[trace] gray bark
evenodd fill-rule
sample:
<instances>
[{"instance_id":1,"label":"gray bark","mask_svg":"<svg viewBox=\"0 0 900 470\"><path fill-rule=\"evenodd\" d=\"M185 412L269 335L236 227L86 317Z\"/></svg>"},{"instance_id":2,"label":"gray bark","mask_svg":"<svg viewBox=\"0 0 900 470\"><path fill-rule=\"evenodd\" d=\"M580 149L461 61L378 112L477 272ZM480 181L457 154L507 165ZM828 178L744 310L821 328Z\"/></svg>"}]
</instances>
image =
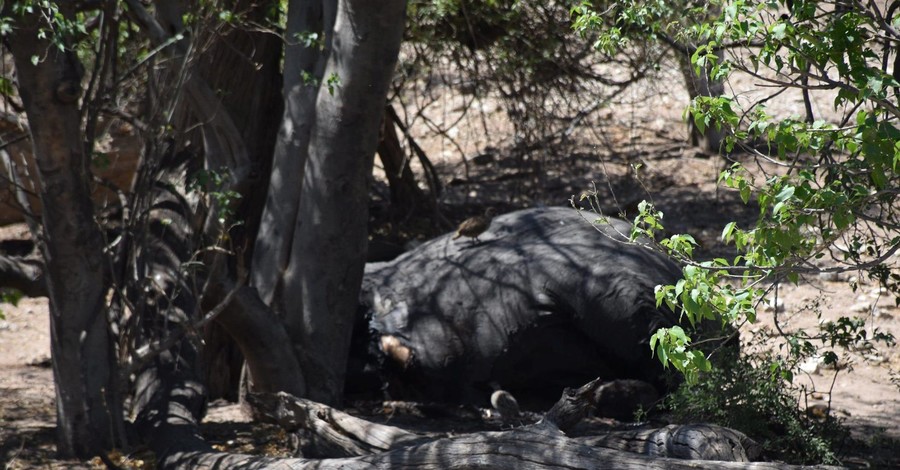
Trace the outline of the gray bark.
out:
<instances>
[{"instance_id":1,"label":"gray bark","mask_svg":"<svg viewBox=\"0 0 900 470\"><path fill-rule=\"evenodd\" d=\"M580 443L551 428L539 427L500 432L485 432L441 439L417 446L399 448L393 451L358 457L321 460L296 458L278 459L217 452L186 451L173 454L164 464L169 469L207 469L230 468L261 469L386 469L406 468L419 470L478 469L622 469L626 470L683 469L832 469L840 467L818 466L797 466L765 462L694 461L644 456L610 449L596 448Z\"/></svg>"},{"instance_id":2,"label":"gray bark","mask_svg":"<svg viewBox=\"0 0 900 470\"><path fill-rule=\"evenodd\" d=\"M259 377L276 370L282 372L294 369L290 364L253 370L251 365L264 363L260 360L248 360L255 384L293 383L291 390L328 402L336 402L342 393L344 369L365 257L368 181L387 88L399 50L402 33L405 2L396 0L386 5L350 2L294 2L290 5L285 68L285 116L276 146L270 184L251 270L251 281L265 303L281 316L303 374L277 377ZM225 113L207 105L216 104L196 77L190 74L186 84L189 100L206 118L203 137L208 160L223 162L231 169L236 181L244 181L245 148L230 141L238 135L237 129L224 117ZM137 2L128 1L157 43L165 33ZM260 319L238 318L244 313L230 308L221 321L244 326L260 326ZM298 41L301 34L319 31L325 47L303 47ZM315 392L304 393L307 382L315 382ZM340 83L321 83L335 76ZM311 78L318 86L308 86Z\"/></svg>"},{"instance_id":3,"label":"gray bark","mask_svg":"<svg viewBox=\"0 0 900 470\"><path fill-rule=\"evenodd\" d=\"M316 102L318 87L307 81L312 80L321 81L331 44L331 34L327 35L328 40L323 51L315 45L308 47L299 41L297 35L306 32L318 33L320 38L333 28L335 14L333 2L307 1L290 1L288 12L283 81L284 117L277 137L265 206L261 217L259 234L255 243L251 275L251 282L257 289L263 301L277 312L284 313L288 307L282 304L279 292L283 289L283 275L288 266L299 205L300 187L309 153L310 132L316 121Z\"/></svg>"},{"instance_id":4,"label":"gray bark","mask_svg":"<svg viewBox=\"0 0 900 470\"><path fill-rule=\"evenodd\" d=\"M759 445L740 432L719 426L704 424L694 424L690 425L670 425L657 429L646 429L612 432L601 435L578 437L578 441L588 445L639 453L650 456L675 458L693 460L709 460L747 462L755 460L760 456L762 450Z\"/></svg>"},{"instance_id":5,"label":"gray bark","mask_svg":"<svg viewBox=\"0 0 900 470\"><path fill-rule=\"evenodd\" d=\"M564 398L540 423L503 432L479 432L449 437L421 435L355 418L320 404L282 394L257 397L254 402L263 406L266 414L291 429L299 426L312 433L338 454L354 456L328 459L291 458L282 459L216 452L188 436L177 440L167 438L171 444L170 451L160 457L161 467L169 469L203 469L226 468L270 469L384 469L403 468L426 469L467 469L476 468L509 469L531 468L540 469L597 469L601 468L644 469L696 469L700 468L755 469L832 468L823 466L794 466L777 463L687 460L625 452L621 450L595 447L567 436L557 425L556 418L573 426L584 410L584 403ZM568 394L569 398L580 396L585 399L594 392L594 382ZM686 443L699 448L710 443L700 438ZM672 446L685 445L686 441L672 442Z\"/></svg>"},{"instance_id":6,"label":"gray bark","mask_svg":"<svg viewBox=\"0 0 900 470\"><path fill-rule=\"evenodd\" d=\"M279 393L251 395L249 400L265 420L275 422L288 431L304 430L312 445L303 449L304 455L324 457L349 457L367 455L420 444L447 437L444 433L414 433L397 427L370 422L314 402ZM756 461L761 453L761 447L745 435L737 431L719 426L704 424L690 424L623 430L594 429L573 438L583 444L650 456L691 460L706 460L744 462ZM592 406L592 396L596 396L601 381L596 380L576 390L569 390L542 419L543 426L551 423L571 436L570 430L579 423Z\"/></svg>"},{"instance_id":7,"label":"gray bark","mask_svg":"<svg viewBox=\"0 0 900 470\"><path fill-rule=\"evenodd\" d=\"M257 294L251 287L241 287L234 300L217 319L219 325L223 327L238 345L244 357L253 380L254 389L262 391L284 391L298 396L306 392L299 363L291 347L291 343L286 330L280 321L273 317L268 307L262 303ZM212 297L220 298L233 287L221 286L218 293Z\"/></svg>"},{"instance_id":8,"label":"gray bark","mask_svg":"<svg viewBox=\"0 0 900 470\"><path fill-rule=\"evenodd\" d=\"M250 200L255 198L253 185L267 178L254 174L267 164L260 163L268 143L258 135L249 139L250 146L245 145L246 135L258 129L248 113L260 105L253 99L244 97L242 105L221 103L201 75L192 72L185 85L191 106L187 109L200 125L208 167L217 168L223 166L229 170L233 177L227 189L238 191L243 195L244 214L252 213L255 207ZM303 395L305 388L299 366L283 326L267 307L258 300L256 290L240 287L234 300L217 319L217 327L222 326L240 347L259 390L268 391L281 390ZM160 45L170 38L166 31L179 29L183 6L174 2L159 2L166 7L158 13L166 27L161 26L137 1L128 0L129 7L152 40ZM230 267L219 254L206 257L204 261L214 267L205 300L214 303L234 289L238 274L228 272ZM214 239L222 229L213 210L204 228L192 227L193 230L203 231ZM182 43L171 54L184 54L187 49ZM265 84L258 84L255 88L267 89ZM230 371L231 364L219 364ZM220 387L232 385L233 381L229 380ZM231 117L245 110L236 120ZM249 155L248 148L258 153ZM255 52L256 47L244 45ZM211 354L224 352L221 348ZM242 82L231 82L235 87ZM273 65L270 58L267 63Z\"/></svg>"},{"instance_id":9,"label":"gray bark","mask_svg":"<svg viewBox=\"0 0 900 470\"><path fill-rule=\"evenodd\" d=\"M51 327L51 350L56 391L58 450L62 455L86 457L120 442L122 436L115 423L120 422L121 410L116 401L105 393L115 389L112 347L108 333L104 299L107 288L101 231L95 222L88 184L91 177L83 145L77 97L81 90L79 67L76 54L71 51L61 51L47 40L38 38L38 28L53 29L42 21L41 13L37 11L17 18L14 31L8 38L15 61L19 91L25 107L40 180L39 189L43 210L43 252L50 303ZM39 58L36 65L31 62L33 57Z\"/></svg>"},{"instance_id":10,"label":"gray bark","mask_svg":"<svg viewBox=\"0 0 900 470\"><path fill-rule=\"evenodd\" d=\"M287 95L287 114L298 113L305 119L315 118L310 125L306 159L303 163L303 130L287 119L281 132L296 131L298 153L284 157L296 160L285 166L277 152L266 211L291 209L298 202L295 220L288 211L273 227L273 219L264 215L253 268L255 286L275 310L284 314L285 323L301 365L310 398L327 403L337 403L341 397L350 338L366 254L368 207L368 178L371 171L387 90L397 58L404 24L405 2L400 0L376 3L350 0L337 3L332 42L321 81L337 76L339 84L320 83L316 96L314 117L306 107L308 95ZM275 247L286 237L291 246ZM284 185L299 187L299 191L287 190ZM274 271L274 275L262 275L261 270ZM286 83L292 69L286 67ZM274 254L268 263L260 261ZM327 22L329 7L325 6L325 16Z\"/></svg>"}]
</instances>

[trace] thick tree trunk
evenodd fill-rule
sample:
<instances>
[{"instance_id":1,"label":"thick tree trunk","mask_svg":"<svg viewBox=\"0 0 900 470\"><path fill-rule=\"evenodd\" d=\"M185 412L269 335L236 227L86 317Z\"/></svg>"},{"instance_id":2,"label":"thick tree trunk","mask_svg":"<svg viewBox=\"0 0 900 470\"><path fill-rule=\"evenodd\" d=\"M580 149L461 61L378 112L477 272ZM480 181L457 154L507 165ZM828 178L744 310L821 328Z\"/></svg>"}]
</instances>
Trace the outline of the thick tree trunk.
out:
<instances>
[{"instance_id":1,"label":"thick tree trunk","mask_svg":"<svg viewBox=\"0 0 900 470\"><path fill-rule=\"evenodd\" d=\"M836 469L841 467L817 466L794 466L780 463L756 462L696 461L654 457L589 446L567 437L557 430L546 427L531 427L501 432L479 432L441 439L416 446L402 447L391 451L356 457L319 460L297 458L279 459L227 453L184 450L174 453L162 462L165 469L216 469L225 468L298 470L303 469L340 469L344 470L363 469L392 469L401 468L419 470L484 469L510 470L526 469L607 469L640 470L750 469L761 470L816 469Z\"/></svg>"},{"instance_id":2,"label":"thick tree trunk","mask_svg":"<svg viewBox=\"0 0 900 470\"><path fill-rule=\"evenodd\" d=\"M106 392L114 391L114 362L105 313L104 298L107 288L101 231L95 222L88 184L91 177L82 139L78 101L81 90L79 64L74 51L61 51L48 40L39 38L38 29L43 28L53 34L61 34L42 22L42 12L36 11L16 19L14 31L8 38L15 61L19 89L26 111L40 179L40 195L43 208L43 251L50 302L51 326L51 349L56 390L58 449L63 456L87 457L119 443L122 436L116 425L122 419L120 404Z\"/></svg>"},{"instance_id":3,"label":"thick tree trunk","mask_svg":"<svg viewBox=\"0 0 900 470\"><path fill-rule=\"evenodd\" d=\"M289 40L285 61L285 116L277 142L267 201L255 248L251 279L264 302L283 317L301 366L309 398L335 404L342 394L345 366L366 251L368 207L368 183L388 86L397 57L404 24L404 0L376 3L354 1L290 2L287 36ZM305 33L325 32L312 44L295 43Z\"/></svg>"},{"instance_id":4,"label":"thick tree trunk","mask_svg":"<svg viewBox=\"0 0 900 470\"><path fill-rule=\"evenodd\" d=\"M300 395L305 394L305 387L299 365L283 325L260 300L255 289L236 286L244 268L239 259L236 267L219 255L214 254L205 260L212 266L204 297L207 309L222 300L229 292L237 290L233 300L216 319L217 327L221 326L235 340L247 362L254 383L260 391L276 391L281 390ZM244 135L256 129L252 116L242 115L236 120L229 115L244 108L226 109L201 76L191 76L185 85L192 104L189 111L200 125L208 167L219 168L223 165L240 179L231 181L227 189L239 191L243 194L241 213L253 212L253 173L262 166L258 162L266 157L253 152L264 152L265 140L257 135L247 140L249 146L245 145ZM158 21L149 14L137 0L127 0L129 8L147 33L155 43L162 44L170 39L168 31L179 31L182 5L169 1L159 2L158 6L165 5ZM235 356L227 347L208 353L204 362L217 361L232 374L234 365L229 359ZM216 239L222 227L217 225L216 217L209 217L205 228L191 227L194 231L202 231ZM172 385L147 382L143 387L149 390L166 390ZM219 393L228 394L234 383L230 378L226 382L218 383ZM243 104L250 109L258 109L259 104L252 99ZM175 48L173 54L183 54L186 47ZM217 372L207 371L208 377ZM259 88L268 89L262 82ZM240 254L241 247L234 247Z\"/></svg>"},{"instance_id":5,"label":"thick tree trunk","mask_svg":"<svg viewBox=\"0 0 900 470\"><path fill-rule=\"evenodd\" d=\"M290 339L282 323L273 317L268 307L262 303L257 294L252 288L242 286L235 296L233 301L218 318L218 322L229 334L241 350L253 379L254 390L283 391L298 395L305 393L305 388L299 363L291 347ZM214 297L221 298L233 287L221 286Z\"/></svg>"},{"instance_id":6,"label":"thick tree trunk","mask_svg":"<svg viewBox=\"0 0 900 470\"><path fill-rule=\"evenodd\" d=\"M325 403L338 403L342 397L347 358L366 256L368 213L368 185L388 88L397 59L404 26L405 1L342 0L338 4L332 48L323 79L330 82L336 77L338 83L321 83L316 104L316 123L312 129L289 265L284 277L283 305L293 308L287 313L286 322L305 375L309 398Z\"/></svg>"},{"instance_id":7,"label":"thick tree trunk","mask_svg":"<svg viewBox=\"0 0 900 470\"><path fill-rule=\"evenodd\" d=\"M362 456L417 445L447 437L446 433L414 433L397 427L370 422L318 403L294 397L286 393L250 395L250 401L264 419L278 424L288 431L304 430L311 444L302 450L305 456L328 458ZM582 444L649 456L690 460L708 460L738 462L749 462L759 459L761 447L745 435L732 429L706 424L684 425L670 425L659 428L642 428L621 430L596 429L573 438ZM542 419L545 425L552 422L557 428L566 433L580 421L602 382L596 381L570 392ZM561 418L560 414L553 411L567 410L569 418Z\"/></svg>"},{"instance_id":8,"label":"thick tree trunk","mask_svg":"<svg viewBox=\"0 0 900 470\"><path fill-rule=\"evenodd\" d=\"M327 35L329 41L322 50L315 44L303 44L297 35L305 33L317 33L321 39L333 26L335 14L333 2L308 1L293 0L289 3L285 52L283 82L284 114L276 142L265 206L261 217L259 234L254 249L251 277L251 282L257 289L263 301L278 313L284 313L288 307L282 304L278 294L283 288L283 276L291 255L291 248L299 204L300 188L309 151L310 133L316 119L316 100L318 87L311 85L315 81L321 81L330 45L331 34Z\"/></svg>"}]
</instances>

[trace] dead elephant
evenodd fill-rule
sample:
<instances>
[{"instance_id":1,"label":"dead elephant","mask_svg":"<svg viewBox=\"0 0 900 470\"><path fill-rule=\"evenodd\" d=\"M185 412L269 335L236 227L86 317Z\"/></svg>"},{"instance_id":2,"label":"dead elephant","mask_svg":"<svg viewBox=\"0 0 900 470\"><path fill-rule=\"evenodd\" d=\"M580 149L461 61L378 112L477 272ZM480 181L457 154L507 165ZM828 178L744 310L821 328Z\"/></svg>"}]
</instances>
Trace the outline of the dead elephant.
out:
<instances>
[{"instance_id":1,"label":"dead elephant","mask_svg":"<svg viewBox=\"0 0 900 470\"><path fill-rule=\"evenodd\" d=\"M654 286L679 280L680 269L662 255L625 242L632 226L627 222L612 219L593 225L572 208L557 207L522 210L497 217L478 242L452 241L449 235L441 236L389 262L367 264L361 298L361 321L356 329L348 381L348 393L385 386L390 398L485 404L494 385L510 391L527 407L538 407L557 400L563 387L579 386L598 376L609 379L636 379L651 383L660 393L667 389L667 375L649 348L649 336L659 328L675 325L677 317L665 307L656 308ZM585 213L589 221L597 216Z\"/></svg>"}]
</instances>

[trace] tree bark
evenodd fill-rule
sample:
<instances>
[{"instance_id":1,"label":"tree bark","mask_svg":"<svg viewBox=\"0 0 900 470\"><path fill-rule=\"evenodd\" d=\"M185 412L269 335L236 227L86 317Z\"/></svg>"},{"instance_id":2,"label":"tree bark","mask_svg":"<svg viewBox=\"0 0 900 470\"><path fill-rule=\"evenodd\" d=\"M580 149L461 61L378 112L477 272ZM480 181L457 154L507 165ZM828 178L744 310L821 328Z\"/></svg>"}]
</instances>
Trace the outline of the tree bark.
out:
<instances>
[{"instance_id":1,"label":"tree bark","mask_svg":"<svg viewBox=\"0 0 900 470\"><path fill-rule=\"evenodd\" d=\"M368 184L389 82L397 59L404 24L405 2L401 0L376 3L354 1L326 2L320 9L307 2L291 1L287 37L295 42L301 33L325 31L324 53L316 46L288 45L285 63L285 117L277 143L266 207L256 245L251 277L263 300L282 316L302 369L308 397L327 403L338 403L342 394L350 338L366 254L368 207ZM319 81L316 87L309 86L310 76Z\"/></svg>"},{"instance_id":2,"label":"tree bark","mask_svg":"<svg viewBox=\"0 0 900 470\"><path fill-rule=\"evenodd\" d=\"M197 69L200 75L213 90L223 90L222 102L244 143L250 165L248 179L235 209L240 224L230 230L229 237L236 256L229 260L229 271L233 273L251 264L253 248L266 198L265 192L271 167L276 138L284 104L281 94L281 76L279 64L282 51L282 43L278 37L267 32L234 29L216 40L208 51L201 55ZM211 399L219 397L236 400L243 360L241 352L218 321L213 322L204 330L205 346L202 351L202 360L205 365L205 379ZM229 0L224 7L240 13L242 20L264 24L274 1L258 2L248 0Z\"/></svg>"},{"instance_id":3,"label":"tree bark","mask_svg":"<svg viewBox=\"0 0 900 470\"><path fill-rule=\"evenodd\" d=\"M357 457L320 460L296 458L280 459L227 453L184 450L173 454L163 462L163 469L208 469L231 468L260 469L386 469L404 468L420 470L479 469L612 469L637 470L672 469L677 470L700 469L741 469L774 470L797 469L836 469L841 467L817 466L798 466L766 462L749 462L695 461L653 457L584 445L551 428L539 427L500 432L483 432L436 440L425 444L399 448L392 451Z\"/></svg>"},{"instance_id":4,"label":"tree bark","mask_svg":"<svg viewBox=\"0 0 900 470\"><path fill-rule=\"evenodd\" d=\"M378 154L383 165L385 174L388 180L392 207L399 213L404 214L415 208L417 204L424 202L425 194L416 183L415 177L409 164L409 159L405 157L394 123L390 118L391 110L387 108L382 122L381 138L378 145Z\"/></svg>"},{"instance_id":5,"label":"tree bark","mask_svg":"<svg viewBox=\"0 0 900 470\"><path fill-rule=\"evenodd\" d=\"M283 459L216 452L186 433L186 427L168 427L172 431L182 434L180 439L172 439L171 433L162 433L170 444L169 451L159 457L161 467L167 469L247 468L252 469L387 469L398 468L431 469L465 469L476 468L509 469L529 468L544 469L592 469L601 468L646 469L696 469L701 468L754 469L835 468L824 466L796 466L765 462L748 462L685 460L654 455L645 455L589 445L581 438L570 438L555 426L554 415L574 425L586 405L577 401L590 397L596 386L593 382L568 395L541 423L502 432L479 432L450 437L416 434L392 427L368 422L322 405L283 394L259 396L251 401L263 408L263 413L290 429L300 427L312 433L337 455L350 455L346 457L328 459L292 458ZM707 445L707 441L697 440L686 443L699 447ZM674 447L686 442L671 442Z\"/></svg>"},{"instance_id":6,"label":"tree bark","mask_svg":"<svg viewBox=\"0 0 900 470\"><path fill-rule=\"evenodd\" d=\"M577 437L578 441L588 445L644 454L650 456L695 460L708 460L746 462L757 460L762 450L760 446L742 433L728 428L705 424L690 424L688 425L670 425L656 429L643 429L628 431L611 432L601 435Z\"/></svg>"},{"instance_id":7,"label":"tree bark","mask_svg":"<svg viewBox=\"0 0 900 470\"><path fill-rule=\"evenodd\" d=\"M318 87L312 85L311 81L321 81L330 45L331 34L327 34L328 42L323 43L324 49L301 43L298 35L305 33L317 33L321 39L334 26L334 2L306 1L294 0L289 3L287 22L283 82L284 115L277 137L266 200L254 249L251 276L251 283L258 291L263 301L279 314L287 310L277 293L283 289L283 275L288 266L299 205L300 188L309 151L310 133L316 119L316 100Z\"/></svg>"},{"instance_id":8,"label":"tree bark","mask_svg":"<svg viewBox=\"0 0 900 470\"><path fill-rule=\"evenodd\" d=\"M121 442L122 435L115 423L121 422L121 407L107 392L114 390L115 366L105 313L104 297L107 290L102 232L95 222L88 184L91 178L82 138L78 101L81 90L80 65L74 51L60 49L37 34L42 27L52 35L63 35L43 20L44 16L36 4L35 11L16 18L16 25L8 39L15 61L19 91L26 111L40 179L39 189L43 210L43 252L50 303L51 351L56 389L58 449L63 456L87 457Z\"/></svg>"},{"instance_id":9,"label":"tree bark","mask_svg":"<svg viewBox=\"0 0 900 470\"><path fill-rule=\"evenodd\" d=\"M405 1L342 0L338 4L332 49L323 77L326 82L337 76L338 85L321 83L316 104L316 123L311 133L309 157L306 164L300 198L299 211L289 267L285 274L284 305L297 306L285 317L307 381L309 398L325 403L338 403L341 399L350 341L366 257L369 179L388 88L398 56L404 25Z\"/></svg>"},{"instance_id":10,"label":"tree bark","mask_svg":"<svg viewBox=\"0 0 900 470\"><path fill-rule=\"evenodd\" d=\"M288 334L281 322L273 316L269 308L263 304L255 291L248 287L241 287L234 300L217 319L219 324L226 330L240 348L252 377L254 389L265 391L283 391L297 395L305 393L305 388L299 363L293 351ZM222 286L214 297L221 298L230 287Z\"/></svg>"}]
</instances>

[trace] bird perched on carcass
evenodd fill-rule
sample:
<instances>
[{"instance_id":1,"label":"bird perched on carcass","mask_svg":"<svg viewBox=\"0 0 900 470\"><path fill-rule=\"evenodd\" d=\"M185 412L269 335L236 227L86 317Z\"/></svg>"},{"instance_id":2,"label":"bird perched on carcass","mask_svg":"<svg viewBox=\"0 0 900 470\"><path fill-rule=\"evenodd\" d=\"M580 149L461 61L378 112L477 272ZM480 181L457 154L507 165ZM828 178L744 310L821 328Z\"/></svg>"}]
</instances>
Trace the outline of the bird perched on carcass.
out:
<instances>
[{"instance_id":1,"label":"bird perched on carcass","mask_svg":"<svg viewBox=\"0 0 900 470\"><path fill-rule=\"evenodd\" d=\"M463 236L471 238L476 242L478 242L478 236L484 233L490 226L493 215L494 216L495 212L493 208L488 208L483 215L474 216L465 220L459 225L455 235L452 239L455 240Z\"/></svg>"}]
</instances>

